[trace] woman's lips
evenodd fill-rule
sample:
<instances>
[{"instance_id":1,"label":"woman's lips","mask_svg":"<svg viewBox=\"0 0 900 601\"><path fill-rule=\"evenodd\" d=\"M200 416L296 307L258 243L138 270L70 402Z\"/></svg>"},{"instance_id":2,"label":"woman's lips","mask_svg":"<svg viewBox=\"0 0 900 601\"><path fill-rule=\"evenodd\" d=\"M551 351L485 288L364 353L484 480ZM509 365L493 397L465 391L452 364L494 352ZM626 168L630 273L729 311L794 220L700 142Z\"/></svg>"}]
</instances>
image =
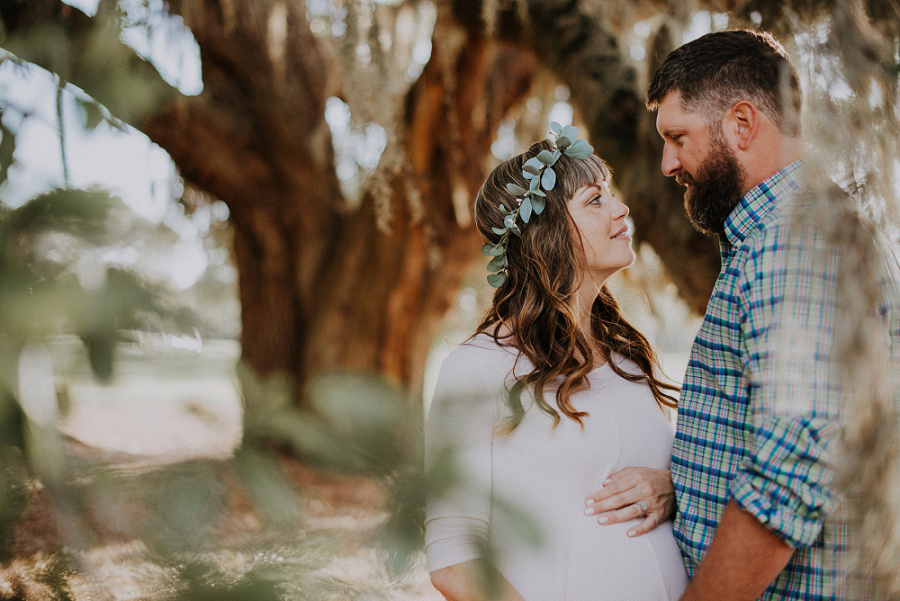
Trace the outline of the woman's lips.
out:
<instances>
[{"instance_id":1,"label":"woman's lips","mask_svg":"<svg viewBox=\"0 0 900 601\"><path fill-rule=\"evenodd\" d=\"M623 228L613 236L610 238L615 239L630 239L630 236L628 234L628 230L627 226Z\"/></svg>"}]
</instances>

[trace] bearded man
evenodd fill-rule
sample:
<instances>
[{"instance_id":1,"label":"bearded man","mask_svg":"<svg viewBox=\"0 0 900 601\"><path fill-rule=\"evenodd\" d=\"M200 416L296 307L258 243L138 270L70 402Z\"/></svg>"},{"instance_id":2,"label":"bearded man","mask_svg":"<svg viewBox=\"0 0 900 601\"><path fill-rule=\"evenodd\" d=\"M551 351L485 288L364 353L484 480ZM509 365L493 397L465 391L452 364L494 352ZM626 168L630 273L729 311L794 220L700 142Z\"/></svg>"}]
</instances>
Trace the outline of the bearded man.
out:
<instances>
[{"instance_id":1,"label":"bearded man","mask_svg":"<svg viewBox=\"0 0 900 601\"><path fill-rule=\"evenodd\" d=\"M841 385L839 359L833 351L836 315L836 282L841 253L815 225L798 225L797 215L811 206L803 181L801 126L801 92L796 71L783 47L768 34L745 30L710 33L673 51L655 73L647 97L647 107L657 111L657 129L665 142L661 170L685 187L685 210L697 229L720 237L722 268L693 347L682 391L671 469L678 504L674 532L692 582L683 600L819 600L840 598L841 554L846 546L846 522L840 516L841 499L831 483L833 455L838 452L843 413L851 395ZM880 301L878 317L889 352L900 347L900 305L897 301L896 263L887 262L889 290Z\"/></svg>"}]
</instances>

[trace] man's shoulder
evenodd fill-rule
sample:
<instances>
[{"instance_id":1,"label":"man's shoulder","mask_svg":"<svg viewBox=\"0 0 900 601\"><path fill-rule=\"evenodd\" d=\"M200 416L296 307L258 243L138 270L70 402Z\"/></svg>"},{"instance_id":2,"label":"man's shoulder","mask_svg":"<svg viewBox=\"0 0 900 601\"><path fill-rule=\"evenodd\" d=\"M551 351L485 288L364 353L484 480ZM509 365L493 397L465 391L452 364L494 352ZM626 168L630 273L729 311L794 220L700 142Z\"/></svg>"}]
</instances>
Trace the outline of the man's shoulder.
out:
<instances>
[{"instance_id":1,"label":"man's shoulder","mask_svg":"<svg viewBox=\"0 0 900 601\"><path fill-rule=\"evenodd\" d=\"M849 224L849 220L859 221L859 217L854 213L845 193L835 186L833 190L826 190L824 199L819 194L803 186L781 195L771 208L747 234L739 250L750 258L773 257L833 250L836 241L833 235L835 223Z\"/></svg>"}]
</instances>

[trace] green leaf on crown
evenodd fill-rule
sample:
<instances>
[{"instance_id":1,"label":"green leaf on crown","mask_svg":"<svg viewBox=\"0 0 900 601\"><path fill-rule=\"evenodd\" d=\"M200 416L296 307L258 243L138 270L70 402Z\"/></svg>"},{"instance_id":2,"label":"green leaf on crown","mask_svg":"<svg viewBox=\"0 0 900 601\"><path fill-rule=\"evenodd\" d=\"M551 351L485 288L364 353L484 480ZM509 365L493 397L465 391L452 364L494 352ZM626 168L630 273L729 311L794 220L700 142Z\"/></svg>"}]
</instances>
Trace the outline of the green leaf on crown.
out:
<instances>
[{"instance_id":1,"label":"green leaf on crown","mask_svg":"<svg viewBox=\"0 0 900 601\"><path fill-rule=\"evenodd\" d=\"M547 167L544 171L542 175L541 182L541 186L546 190L551 190L554 188L556 181L556 176L555 172L551 167Z\"/></svg>"},{"instance_id":2,"label":"green leaf on crown","mask_svg":"<svg viewBox=\"0 0 900 601\"><path fill-rule=\"evenodd\" d=\"M570 157L578 159L582 159L586 158L592 154L594 150L592 146L582 139L579 139L569 147L565 149L565 154Z\"/></svg>"},{"instance_id":3,"label":"green leaf on crown","mask_svg":"<svg viewBox=\"0 0 900 601\"><path fill-rule=\"evenodd\" d=\"M505 228L501 228L493 227L491 228L494 233L498 235L503 235L507 233L507 229Z\"/></svg>"},{"instance_id":4,"label":"green leaf on crown","mask_svg":"<svg viewBox=\"0 0 900 601\"><path fill-rule=\"evenodd\" d=\"M509 183L505 186L509 192L515 196L521 196L526 194L526 190L520 186L514 183Z\"/></svg>"},{"instance_id":5,"label":"green leaf on crown","mask_svg":"<svg viewBox=\"0 0 900 601\"><path fill-rule=\"evenodd\" d=\"M531 196L531 203L534 214L538 215L542 213L546 205L545 197L541 196Z\"/></svg>"},{"instance_id":6,"label":"green leaf on crown","mask_svg":"<svg viewBox=\"0 0 900 601\"><path fill-rule=\"evenodd\" d=\"M498 288L504 284L507 278L506 274L501 272L502 273L492 273L487 276L487 280L490 285L495 288Z\"/></svg>"},{"instance_id":7,"label":"green leaf on crown","mask_svg":"<svg viewBox=\"0 0 900 601\"><path fill-rule=\"evenodd\" d=\"M549 164L551 165L555 164L557 160L558 160L562 153L562 151L558 149L553 152L553 159L551 163Z\"/></svg>"},{"instance_id":8,"label":"green leaf on crown","mask_svg":"<svg viewBox=\"0 0 900 601\"><path fill-rule=\"evenodd\" d=\"M557 122L554 121L550 122L550 128L552 132L558 135L561 133L561 125Z\"/></svg>"},{"instance_id":9,"label":"green leaf on crown","mask_svg":"<svg viewBox=\"0 0 900 601\"><path fill-rule=\"evenodd\" d=\"M527 160L523 166L523 173L529 173L532 175L537 175L540 171L543 164L537 157L533 157Z\"/></svg>"},{"instance_id":10,"label":"green leaf on crown","mask_svg":"<svg viewBox=\"0 0 900 601\"><path fill-rule=\"evenodd\" d=\"M530 182L529 191L533 191L537 190L540 182L540 178L535 176Z\"/></svg>"},{"instance_id":11,"label":"green leaf on crown","mask_svg":"<svg viewBox=\"0 0 900 601\"><path fill-rule=\"evenodd\" d=\"M505 250L501 246L488 243L482 247L482 252L484 255L493 257L503 255Z\"/></svg>"},{"instance_id":12,"label":"green leaf on crown","mask_svg":"<svg viewBox=\"0 0 900 601\"><path fill-rule=\"evenodd\" d=\"M540 162L546 165L550 165L554 163L553 155L554 153L548 150L542 150L536 157Z\"/></svg>"},{"instance_id":13,"label":"green leaf on crown","mask_svg":"<svg viewBox=\"0 0 900 601\"><path fill-rule=\"evenodd\" d=\"M496 256L490 260L487 266L488 271L493 272L498 272L508 266L508 261L505 255Z\"/></svg>"},{"instance_id":14,"label":"green leaf on crown","mask_svg":"<svg viewBox=\"0 0 900 601\"><path fill-rule=\"evenodd\" d=\"M529 222L532 212L532 203L530 197L526 196L523 200L519 207L520 211L520 216L523 222L527 224Z\"/></svg>"},{"instance_id":15,"label":"green leaf on crown","mask_svg":"<svg viewBox=\"0 0 900 601\"><path fill-rule=\"evenodd\" d=\"M571 145L572 141L567 137L563 135L560 135L555 142L559 149L564 149Z\"/></svg>"},{"instance_id":16,"label":"green leaf on crown","mask_svg":"<svg viewBox=\"0 0 900 601\"><path fill-rule=\"evenodd\" d=\"M561 131L561 135L566 137L571 140L575 140L578 137L579 131L577 127L570 125L565 125Z\"/></svg>"},{"instance_id":17,"label":"green leaf on crown","mask_svg":"<svg viewBox=\"0 0 900 601\"><path fill-rule=\"evenodd\" d=\"M513 223L513 226L509 228L511 232L517 236L517 237L521 237L521 231L517 225Z\"/></svg>"}]
</instances>

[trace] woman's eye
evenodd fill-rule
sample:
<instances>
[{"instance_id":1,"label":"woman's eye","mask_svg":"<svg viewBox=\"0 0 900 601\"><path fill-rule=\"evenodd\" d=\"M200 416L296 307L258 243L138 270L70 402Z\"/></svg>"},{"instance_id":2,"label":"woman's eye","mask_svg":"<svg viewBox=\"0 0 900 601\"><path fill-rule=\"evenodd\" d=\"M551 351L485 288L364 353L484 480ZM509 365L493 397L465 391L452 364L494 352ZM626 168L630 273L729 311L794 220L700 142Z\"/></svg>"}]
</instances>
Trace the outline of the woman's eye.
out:
<instances>
[{"instance_id":1,"label":"woman's eye","mask_svg":"<svg viewBox=\"0 0 900 601\"><path fill-rule=\"evenodd\" d=\"M595 195L589 202L593 204L596 203L598 204L602 202L602 196L600 195Z\"/></svg>"}]
</instances>

